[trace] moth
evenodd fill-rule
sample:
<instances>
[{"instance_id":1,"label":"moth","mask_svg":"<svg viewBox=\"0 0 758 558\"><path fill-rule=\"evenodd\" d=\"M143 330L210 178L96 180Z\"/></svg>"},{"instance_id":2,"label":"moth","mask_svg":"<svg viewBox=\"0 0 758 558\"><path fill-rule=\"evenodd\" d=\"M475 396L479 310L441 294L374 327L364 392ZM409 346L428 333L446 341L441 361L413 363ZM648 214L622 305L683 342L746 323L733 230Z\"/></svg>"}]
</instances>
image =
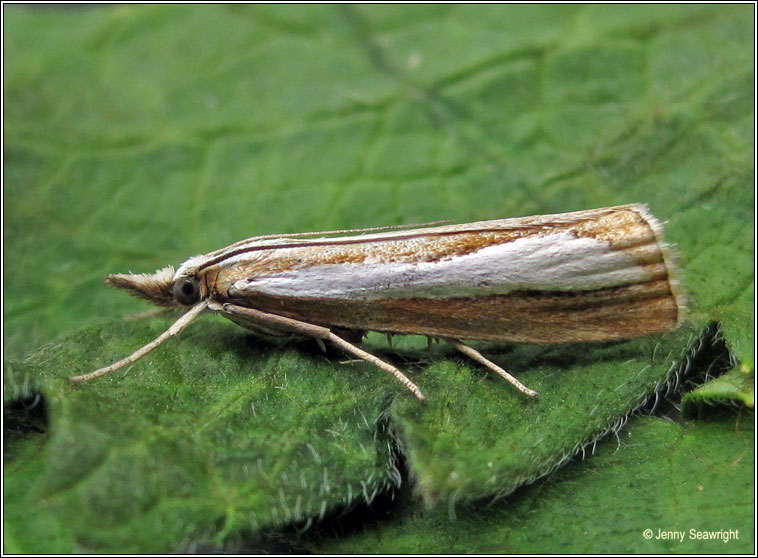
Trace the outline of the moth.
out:
<instances>
[{"instance_id":1,"label":"moth","mask_svg":"<svg viewBox=\"0 0 758 558\"><path fill-rule=\"evenodd\" d=\"M91 380L134 362L188 326L203 311L215 312L248 329L271 335L296 334L331 343L393 375L422 402L425 398L419 387L397 367L365 351L356 344L366 331L422 335L443 340L459 351L502 376L523 393L532 397L537 394L463 340L543 344L621 340L674 330L682 321L687 307L660 223L642 203L567 213L485 221L464 224L364 229L256 236L203 255L191 257L175 270L171 265L150 274L113 274L105 281L160 306L188 308L167 331L126 358L91 373L73 377L72 382Z\"/></svg>"}]
</instances>

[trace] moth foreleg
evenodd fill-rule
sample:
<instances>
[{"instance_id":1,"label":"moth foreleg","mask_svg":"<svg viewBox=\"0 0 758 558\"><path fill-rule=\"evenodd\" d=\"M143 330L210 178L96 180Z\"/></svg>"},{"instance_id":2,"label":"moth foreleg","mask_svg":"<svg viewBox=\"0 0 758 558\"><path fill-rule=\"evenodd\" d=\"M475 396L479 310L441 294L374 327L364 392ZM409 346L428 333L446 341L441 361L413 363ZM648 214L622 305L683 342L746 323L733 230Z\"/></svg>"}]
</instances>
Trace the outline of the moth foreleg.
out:
<instances>
[{"instance_id":1,"label":"moth foreleg","mask_svg":"<svg viewBox=\"0 0 758 558\"><path fill-rule=\"evenodd\" d=\"M221 311L234 318L239 318L266 326L301 335L314 338L318 341L326 339L344 350L372 364L377 367L390 373L421 401L426 400L419 387L397 368L349 342L327 328L298 320L228 303L222 304L213 303L208 306L213 310Z\"/></svg>"},{"instance_id":2,"label":"moth foreleg","mask_svg":"<svg viewBox=\"0 0 758 558\"><path fill-rule=\"evenodd\" d=\"M459 340L450 338L444 339L457 350L476 361L497 373L523 393L531 397L537 397L537 392L527 387L505 370L494 363L485 357L477 350L465 344Z\"/></svg>"},{"instance_id":3,"label":"moth foreleg","mask_svg":"<svg viewBox=\"0 0 758 558\"><path fill-rule=\"evenodd\" d=\"M86 374L75 376L70 378L71 382L75 383L87 381L104 375L119 369L127 365L135 362L154 349L171 337L177 335L186 327L208 306L207 302L203 301L191 308L180 317L162 334L151 342L140 348L130 355L110 365Z\"/></svg>"}]
</instances>

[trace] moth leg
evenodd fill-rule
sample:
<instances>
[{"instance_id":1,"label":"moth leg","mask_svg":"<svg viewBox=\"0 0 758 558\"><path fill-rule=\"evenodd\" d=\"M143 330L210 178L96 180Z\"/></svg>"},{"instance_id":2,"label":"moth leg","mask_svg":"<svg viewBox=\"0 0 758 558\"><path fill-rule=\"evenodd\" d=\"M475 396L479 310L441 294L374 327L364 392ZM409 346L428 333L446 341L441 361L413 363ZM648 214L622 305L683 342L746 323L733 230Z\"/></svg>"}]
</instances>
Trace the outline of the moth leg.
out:
<instances>
[{"instance_id":1,"label":"moth leg","mask_svg":"<svg viewBox=\"0 0 758 558\"><path fill-rule=\"evenodd\" d=\"M526 395L532 397L537 397L537 392L527 387L505 370L494 363L485 357L477 350L465 344L459 340L450 338L444 339L457 350L490 369L496 372L520 391Z\"/></svg>"},{"instance_id":2,"label":"moth leg","mask_svg":"<svg viewBox=\"0 0 758 558\"><path fill-rule=\"evenodd\" d=\"M74 383L87 381L104 375L121 368L138 360L171 337L177 335L185 328L207 307L207 303L204 301L191 308L178 319L162 334L151 342L145 345L130 355L112 364L89 373L72 377L68 379Z\"/></svg>"},{"instance_id":3,"label":"moth leg","mask_svg":"<svg viewBox=\"0 0 758 558\"><path fill-rule=\"evenodd\" d=\"M344 350L390 373L408 389L419 401L424 402L425 397L418 386L414 383L397 368L373 355L354 345L330 332L329 340L333 343L339 346Z\"/></svg>"},{"instance_id":4,"label":"moth leg","mask_svg":"<svg viewBox=\"0 0 758 558\"><path fill-rule=\"evenodd\" d=\"M399 369L360 348L339 336L327 328L298 320L228 303L221 305L215 303L208 306L213 310L222 311L230 316L267 326L313 338L318 341L326 339L344 350L372 364L377 367L390 373L408 389L418 399L423 402L425 398L419 387L414 383Z\"/></svg>"}]
</instances>

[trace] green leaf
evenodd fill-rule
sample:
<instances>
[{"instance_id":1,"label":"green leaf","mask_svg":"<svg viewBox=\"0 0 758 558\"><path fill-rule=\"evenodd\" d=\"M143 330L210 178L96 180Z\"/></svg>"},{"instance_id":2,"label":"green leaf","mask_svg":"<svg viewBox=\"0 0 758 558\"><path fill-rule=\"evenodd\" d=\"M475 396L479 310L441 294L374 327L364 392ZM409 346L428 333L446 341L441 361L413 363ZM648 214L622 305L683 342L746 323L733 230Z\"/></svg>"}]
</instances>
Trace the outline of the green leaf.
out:
<instances>
[{"instance_id":1,"label":"green leaf","mask_svg":"<svg viewBox=\"0 0 758 558\"><path fill-rule=\"evenodd\" d=\"M733 367L733 368L723 375L686 394L683 399L683 412L687 415L693 415L701 405L721 405L728 404L737 405L741 404L754 409L754 370L750 370L747 366Z\"/></svg>"},{"instance_id":2,"label":"green leaf","mask_svg":"<svg viewBox=\"0 0 758 558\"><path fill-rule=\"evenodd\" d=\"M301 526L397 485L395 442L407 458L415 493L443 507L502 496L546 473L617 424L649 397L682 388L678 372L704 373L713 362L698 358L715 322L745 379L754 371L754 79L752 11L749 6L327 6L141 5L70 11L7 7L4 13L4 379L6 412L41 394L49 426L43 434L23 408L6 454L6 552L163 552L229 545L296 522ZM422 351L423 340L396 338L394 352L375 334L365 345L409 372L429 397L423 409L390 378L364 363L339 364L341 353L320 354L312 343L274 347L219 319L203 319L129 370L74 389L65 379L122 357L164 331L167 319L119 320L147 307L102 286L103 276L120 271L148 272L256 234L452 220L466 221L583 209L642 201L667 224L667 236L678 254L692 317L681 331L626 343L548 347L479 347L541 394L538 401L526 401L501 380L446 350ZM656 483L672 482L678 472L660 466ZM564 551L557 538L547 537L546 551ZM752 394L752 382L738 391Z\"/></svg>"},{"instance_id":3,"label":"green leaf","mask_svg":"<svg viewBox=\"0 0 758 558\"><path fill-rule=\"evenodd\" d=\"M30 548L35 548L41 553L53 553L72 552L75 546L72 534L62 523L60 518L50 511L36 506L31 511L26 505L32 492L43 473L45 465L45 448L47 441L47 436L39 434L31 434L24 437L13 438L6 444L4 457L5 505L3 550L7 553L16 554L28 553ZM9 421L6 416L6 428Z\"/></svg>"},{"instance_id":4,"label":"green leaf","mask_svg":"<svg viewBox=\"0 0 758 558\"><path fill-rule=\"evenodd\" d=\"M346 367L337 375L327 359L293 350L271 352L249 335L203 320L202 329L111 378L74 387L67 379L71 371L96 355L123 352L130 341L166 328L166 320L154 320L146 330L144 321L89 328L78 338L39 352L6 372L5 394L15 399L14 387L34 382L45 395L51 428L42 471L21 500L28 513L52 515L78 545L65 551L136 552L150 548L162 553L204 542L223 542L233 535L320 517L338 505L347 506L357 499L369 501L398 482L384 410L388 394L370 366ZM11 527L24 551L37 551L37 544L20 522ZM29 481L18 471L19 483Z\"/></svg>"},{"instance_id":5,"label":"green leaf","mask_svg":"<svg viewBox=\"0 0 758 558\"><path fill-rule=\"evenodd\" d=\"M503 496L553 470L583 447L609 432L617 430L627 414L664 389L665 383L674 381L686 357L681 348L694 343L686 329L655 342L648 340L592 348L590 358L583 357L581 348L542 349L520 348L507 356L508 366L513 370L529 370L518 376L540 394L538 401L528 400L514 390L506 394L492 386L502 382L499 378L449 366L430 367L422 385L432 384L426 391L435 395L423 410L405 400L398 402L393 417L401 441L406 444L410 468L418 477L418 489L429 504L442 499L451 507L459 500L475 500L494 495Z\"/></svg>"},{"instance_id":6,"label":"green leaf","mask_svg":"<svg viewBox=\"0 0 758 558\"><path fill-rule=\"evenodd\" d=\"M752 513L754 506L753 474L753 420L735 422L733 417L723 417L684 426L660 419L638 419L616 437L610 437L598 445L591 458L575 460L543 482L521 490L504 501L459 506L453 517L447 507L425 508L406 495L389 523L374 522L356 533L338 538L315 534L299 542L311 552L324 554L369 553L378 548L389 554L479 553L484 554L539 554L560 551L566 554L671 554L750 554L755 543ZM663 538L661 532L684 533L681 539ZM645 537L645 530L650 528L652 537Z\"/></svg>"}]
</instances>

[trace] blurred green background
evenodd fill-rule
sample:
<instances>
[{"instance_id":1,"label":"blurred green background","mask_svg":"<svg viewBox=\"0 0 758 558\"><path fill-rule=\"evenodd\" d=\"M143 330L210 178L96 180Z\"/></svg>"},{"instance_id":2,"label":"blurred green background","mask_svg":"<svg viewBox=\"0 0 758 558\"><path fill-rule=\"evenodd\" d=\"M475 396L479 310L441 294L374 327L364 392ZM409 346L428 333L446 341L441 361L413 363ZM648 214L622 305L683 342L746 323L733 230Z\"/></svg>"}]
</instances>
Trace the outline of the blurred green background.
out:
<instances>
[{"instance_id":1,"label":"blurred green background","mask_svg":"<svg viewBox=\"0 0 758 558\"><path fill-rule=\"evenodd\" d=\"M754 7L750 5L567 5L111 6L92 9L3 7L4 72L3 311L6 421L19 427L6 437L6 552L158 552L269 547L274 539L289 548L339 552L750 552L753 547L752 412L754 353ZM153 361L162 369L74 392L64 380L129 352L165 328L166 320L121 324L120 317L148 307L102 285L108 272L150 272L252 235L446 220L467 221L576 210L633 202L648 203L677 248L693 315L685 331L669 338L598 349L506 349L501 361L522 370L558 370L558 375L530 374L554 398L546 415L530 409L460 361L409 355L438 369L422 377L438 402L421 412L365 367L355 378L332 355L259 345L218 318L205 320ZM598 454L491 505L491 500L551 469L612 426L671 377L671 363L694 361L714 337L723 338L734 362L722 388L703 393L696 410L685 424L646 417L600 445ZM248 405L227 416L233 402L269 400L287 381L297 393L262 413L245 455L274 452L299 427L302 448L287 449L272 463L281 481L238 481L221 472L238 453L206 464L251 428ZM404 483L380 520L345 534L312 527L301 536L291 530L374 492L385 495L401 475ZM345 482L325 482L321 468L280 476L299 456L336 452L315 442L344 421L344 457L330 464ZM645 540L644 529L742 529L743 537L729 542ZM154 472L167 462L200 463L175 487ZM613 378L629 375L624 366L650 371L615 400ZM195 416L224 417L206 438L195 432ZM272 370L272 383L254 387L243 382L253 371ZM209 370L235 378L204 388ZM44 421L29 409L39 393L44 398ZM603 377L586 386L569 382L592 373ZM408 472L397 472L392 454L402 452ZM442 435L447 423L464 415L467 422ZM96 470L122 473L101 485ZM519 462L494 472L513 453ZM281 431L266 430L282 416ZM529 425L548 416L542 430ZM128 460L119 450L130 440Z\"/></svg>"}]
</instances>

